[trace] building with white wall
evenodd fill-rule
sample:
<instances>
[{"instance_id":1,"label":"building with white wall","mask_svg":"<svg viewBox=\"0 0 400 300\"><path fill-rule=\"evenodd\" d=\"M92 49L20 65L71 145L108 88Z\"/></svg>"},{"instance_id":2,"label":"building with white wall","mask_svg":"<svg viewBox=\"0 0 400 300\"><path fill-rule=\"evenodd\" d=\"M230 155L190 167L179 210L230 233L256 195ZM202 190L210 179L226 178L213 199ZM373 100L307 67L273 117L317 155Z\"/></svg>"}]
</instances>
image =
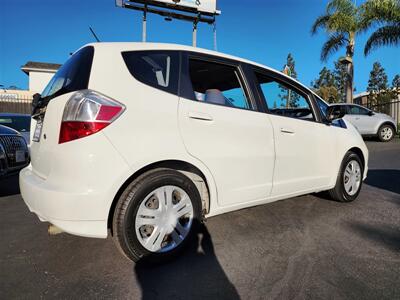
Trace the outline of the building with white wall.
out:
<instances>
[{"instance_id":1,"label":"building with white wall","mask_svg":"<svg viewBox=\"0 0 400 300\"><path fill-rule=\"evenodd\" d=\"M51 63L36 62L28 61L25 65L21 67L21 70L29 76L29 91L33 93L41 93L44 89L50 80L60 67L62 65Z\"/></svg>"}]
</instances>

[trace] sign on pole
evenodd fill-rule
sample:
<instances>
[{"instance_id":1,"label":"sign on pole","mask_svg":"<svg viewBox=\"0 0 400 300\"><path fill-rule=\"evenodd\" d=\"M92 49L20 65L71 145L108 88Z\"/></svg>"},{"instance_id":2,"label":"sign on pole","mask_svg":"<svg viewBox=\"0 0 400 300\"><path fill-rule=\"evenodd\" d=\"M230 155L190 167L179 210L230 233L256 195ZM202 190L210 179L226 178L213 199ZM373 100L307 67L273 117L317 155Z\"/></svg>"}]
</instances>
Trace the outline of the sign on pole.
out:
<instances>
[{"instance_id":1,"label":"sign on pole","mask_svg":"<svg viewBox=\"0 0 400 300\"><path fill-rule=\"evenodd\" d=\"M143 28L142 39L144 43L146 40L147 13L152 13L160 15L166 18L166 20L177 19L193 22L193 46L196 46L197 28L198 23L202 22L214 25L214 47L216 50L216 17L222 13L217 8L217 0L115 0L116 7L126 8L141 11L143 12Z\"/></svg>"}]
</instances>

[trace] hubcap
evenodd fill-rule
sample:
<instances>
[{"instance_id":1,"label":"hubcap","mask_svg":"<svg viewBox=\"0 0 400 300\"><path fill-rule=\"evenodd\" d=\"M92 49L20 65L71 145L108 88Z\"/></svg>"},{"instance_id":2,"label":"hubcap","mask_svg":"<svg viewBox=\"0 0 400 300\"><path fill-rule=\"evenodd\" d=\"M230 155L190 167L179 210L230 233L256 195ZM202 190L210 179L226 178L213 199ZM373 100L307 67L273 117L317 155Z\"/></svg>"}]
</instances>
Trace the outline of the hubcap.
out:
<instances>
[{"instance_id":1,"label":"hubcap","mask_svg":"<svg viewBox=\"0 0 400 300\"><path fill-rule=\"evenodd\" d=\"M381 137L385 140L389 140L391 139L393 135L393 131L392 128L388 127L386 127L382 129L381 133Z\"/></svg>"},{"instance_id":2,"label":"hubcap","mask_svg":"<svg viewBox=\"0 0 400 300\"><path fill-rule=\"evenodd\" d=\"M361 183L361 168L359 163L355 160L351 160L347 165L345 169L344 176L344 186L346 191L348 195L352 196L356 194L358 191L360 187Z\"/></svg>"},{"instance_id":3,"label":"hubcap","mask_svg":"<svg viewBox=\"0 0 400 300\"><path fill-rule=\"evenodd\" d=\"M144 248L151 252L167 252L177 247L186 237L190 230L193 219L193 207L189 196L184 190L178 187L169 185L158 188L147 195L140 205L136 216L135 223L136 236Z\"/></svg>"}]
</instances>

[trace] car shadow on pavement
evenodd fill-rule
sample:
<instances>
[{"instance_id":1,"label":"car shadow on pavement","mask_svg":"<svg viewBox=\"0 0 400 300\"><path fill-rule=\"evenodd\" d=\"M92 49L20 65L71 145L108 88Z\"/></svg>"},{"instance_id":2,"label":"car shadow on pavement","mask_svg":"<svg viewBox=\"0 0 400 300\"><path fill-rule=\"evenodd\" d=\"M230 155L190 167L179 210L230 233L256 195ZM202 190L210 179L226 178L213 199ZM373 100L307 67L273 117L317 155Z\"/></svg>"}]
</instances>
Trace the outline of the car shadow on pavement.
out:
<instances>
[{"instance_id":1,"label":"car shadow on pavement","mask_svg":"<svg viewBox=\"0 0 400 300\"><path fill-rule=\"evenodd\" d=\"M0 197L4 197L18 194L20 193L19 184L19 176L20 175L17 174L9 176L0 179Z\"/></svg>"},{"instance_id":2,"label":"car shadow on pavement","mask_svg":"<svg viewBox=\"0 0 400 300\"><path fill-rule=\"evenodd\" d=\"M155 265L150 265L138 262L134 269L137 279L142 291L142 299L146 300L153 299L230 299L234 300L240 298L235 288L226 275L219 262L215 254L211 237L206 227L202 224L199 233L193 241L185 248L180 256L165 264Z\"/></svg>"},{"instance_id":3,"label":"car shadow on pavement","mask_svg":"<svg viewBox=\"0 0 400 300\"><path fill-rule=\"evenodd\" d=\"M368 185L375 187L395 193L400 194L400 170L394 169L369 169L367 178L365 182Z\"/></svg>"},{"instance_id":4,"label":"car shadow on pavement","mask_svg":"<svg viewBox=\"0 0 400 300\"><path fill-rule=\"evenodd\" d=\"M400 232L395 228L382 224L383 225L378 225L364 224L356 222L357 223L351 223L350 226L355 232L359 233L362 237L370 240L383 246L387 249L394 252L398 253L400 250Z\"/></svg>"}]
</instances>

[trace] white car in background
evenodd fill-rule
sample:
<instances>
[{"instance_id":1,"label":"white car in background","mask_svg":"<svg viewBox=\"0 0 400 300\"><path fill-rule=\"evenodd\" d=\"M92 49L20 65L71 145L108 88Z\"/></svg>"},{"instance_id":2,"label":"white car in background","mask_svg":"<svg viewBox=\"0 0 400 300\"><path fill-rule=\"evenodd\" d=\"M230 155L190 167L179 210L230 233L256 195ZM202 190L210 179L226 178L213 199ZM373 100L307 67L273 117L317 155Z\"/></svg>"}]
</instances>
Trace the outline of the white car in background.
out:
<instances>
[{"instance_id":1,"label":"white car in background","mask_svg":"<svg viewBox=\"0 0 400 300\"><path fill-rule=\"evenodd\" d=\"M361 135L366 136L376 136L383 142L388 142L392 140L395 136L397 131L397 125L395 120L391 117L385 114L372 111L360 105L352 104L340 103L342 104L336 104L330 105L341 111L341 113L345 115L344 119L348 121L354 125Z\"/></svg>"},{"instance_id":2,"label":"white car in background","mask_svg":"<svg viewBox=\"0 0 400 300\"><path fill-rule=\"evenodd\" d=\"M177 254L196 232L196 228L205 218L257 205L315 192L328 191L333 199L343 202L354 201L358 195L368 170L368 151L364 142L354 127L328 108L326 115L320 111L321 100L305 86L275 70L253 62L216 52L178 45L142 43L99 43L85 46L75 53L57 72L41 96L35 98L33 117L35 129L31 146L31 165L20 172L20 185L22 197L31 211L37 214L40 220L50 222L65 232L86 237L106 238L110 232L122 252L131 260L159 260Z\"/></svg>"}]
</instances>

